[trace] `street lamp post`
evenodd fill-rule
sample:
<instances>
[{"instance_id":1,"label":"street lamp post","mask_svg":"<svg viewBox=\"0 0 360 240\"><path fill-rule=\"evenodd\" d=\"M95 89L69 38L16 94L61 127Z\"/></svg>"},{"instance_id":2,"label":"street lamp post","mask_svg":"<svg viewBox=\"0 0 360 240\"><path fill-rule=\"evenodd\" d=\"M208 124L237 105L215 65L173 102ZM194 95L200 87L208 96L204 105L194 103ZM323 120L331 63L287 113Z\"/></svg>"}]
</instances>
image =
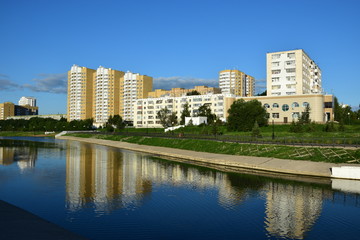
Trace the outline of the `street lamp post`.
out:
<instances>
[{"instance_id":1,"label":"street lamp post","mask_svg":"<svg viewBox=\"0 0 360 240\"><path fill-rule=\"evenodd\" d=\"M348 112L348 120L350 126L350 112Z\"/></svg>"},{"instance_id":2,"label":"street lamp post","mask_svg":"<svg viewBox=\"0 0 360 240\"><path fill-rule=\"evenodd\" d=\"M274 127L274 118L272 118L272 140L276 139L275 138Z\"/></svg>"}]
</instances>

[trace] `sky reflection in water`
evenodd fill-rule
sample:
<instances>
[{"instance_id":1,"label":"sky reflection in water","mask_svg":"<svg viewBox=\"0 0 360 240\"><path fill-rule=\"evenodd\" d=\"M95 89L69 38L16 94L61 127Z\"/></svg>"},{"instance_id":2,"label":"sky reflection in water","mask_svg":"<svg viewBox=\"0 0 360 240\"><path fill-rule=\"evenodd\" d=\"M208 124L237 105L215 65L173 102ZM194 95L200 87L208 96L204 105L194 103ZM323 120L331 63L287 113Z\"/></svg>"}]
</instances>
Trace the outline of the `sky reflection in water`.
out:
<instances>
[{"instance_id":1,"label":"sky reflection in water","mask_svg":"<svg viewBox=\"0 0 360 240\"><path fill-rule=\"evenodd\" d=\"M336 181L331 185L302 183L251 175L228 173L155 158L145 154L70 141L43 140L39 142L0 140L0 198L91 239L213 239L275 239L279 238L300 239L308 238L325 239L352 239L360 233L360 225L357 220L360 215L359 181ZM354 193L335 190L345 189Z\"/></svg>"}]
</instances>

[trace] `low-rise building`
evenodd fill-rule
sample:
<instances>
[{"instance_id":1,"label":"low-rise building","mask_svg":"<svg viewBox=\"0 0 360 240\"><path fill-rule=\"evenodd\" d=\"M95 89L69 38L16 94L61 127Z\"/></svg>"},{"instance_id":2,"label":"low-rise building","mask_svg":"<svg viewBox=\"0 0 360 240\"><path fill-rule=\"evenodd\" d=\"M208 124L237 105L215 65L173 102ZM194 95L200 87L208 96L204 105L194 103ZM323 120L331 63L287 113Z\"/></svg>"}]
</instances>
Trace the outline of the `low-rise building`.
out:
<instances>
[{"instance_id":1,"label":"low-rise building","mask_svg":"<svg viewBox=\"0 0 360 240\"><path fill-rule=\"evenodd\" d=\"M228 105L226 102L227 99L235 99L235 95L227 94L229 95L219 94L210 94L206 95L198 95L175 97L148 98L144 99L138 99L134 107L134 126L139 128L144 127L162 127L160 121L157 117L157 112L162 109L166 108L170 110L171 112L175 112L179 121L182 112L185 104L188 103L191 116L197 116L199 107L203 105L208 105L210 108L212 113L215 113L221 120L225 121L227 114Z\"/></svg>"},{"instance_id":2,"label":"low-rise building","mask_svg":"<svg viewBox=\"0 0 360 240\"><path fill-rule=\"evenodd\" d=\"M188 103L191 116L197 116L199 107L203 105L208 105L213 113L215 113L217 117L223 121L227 120L229 107L237 100L244 99L245 101L256 100L260 101L268 113L269 117L269 121L273 121L277 124L283 124L290 123L298 120L301 115L305 110L306 106L310 106L310 119L317 123L322 123L333 120L333 95L311 94L307 94L284 96L265 96L241 97L230 94L209 94L207 95L202 95L175 97L150 98L144 99L138 99L134 107L134 126L138 128L154 128L162 127L160 121L157 117L157 112L165 107L176 114L179 122L185 104Z\"/></svg>"}]
</instances>

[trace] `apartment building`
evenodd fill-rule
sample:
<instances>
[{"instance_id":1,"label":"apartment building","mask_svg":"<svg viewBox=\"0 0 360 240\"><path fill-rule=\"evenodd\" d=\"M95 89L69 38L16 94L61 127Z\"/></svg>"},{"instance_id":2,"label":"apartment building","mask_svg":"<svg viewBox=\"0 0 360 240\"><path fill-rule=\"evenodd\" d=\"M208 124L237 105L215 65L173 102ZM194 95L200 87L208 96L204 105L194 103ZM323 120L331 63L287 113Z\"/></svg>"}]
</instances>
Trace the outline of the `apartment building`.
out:
<instances>
[{"instance_id":1,"label":"apartment building","mask_svg":"<svg viewBox=\"0 0 360 240\"><path fill-rule=\"evenodd\" d=\"M219 86L223 94L234 94L238 96L245 97L254 96L255 94L255 81L253 77L242 72L238 70L224 70L219 72Z\"/></svg>"},{"instance_id":2,"label":"apartment building","mask_svg":"<svg viewBox=\"0 0 360 240\"><path fill-rule=\"evenodd\" d=\"M13 103L9 102L4 102L6 103L0 103L0 120L5 120L8 118L6 117L14 116L15 114L15 105Z\"/></svg>"},{"instance_id":3,"label":"apartment building","mask_svg":"<svg viewBox=\"0 0 360 240\"><path fill-rule=\"evenodd\" d=\"M93 81L95 74L95 70L84 67L79 66L74 64L68 72L68 80L67 113L67 117L68 121L88 119L93 117Z\"/></svg>"},{"instance_id":4,"label":"apartment building","mask_svg":"<svg viewBox=\"0 0 360 240\"><path fill-rule=\"evenodd\" d=\"M191 96L171 97L150 98L142 99L138 99L134 107L134 126L139 128L144 127L162 127L158 118L157 117L157 112L165 107L171 111L176 113L179 122L180 121L180 117L186 103L188 103L191 116L197 116L199 107L203 105L208 105L213 113L217 114L217 117L225 121L227 114L227 109L231 106L227 103L226 99L234 98L235 100L235 95L227 94L209 94L207 95L195 95Z\"/></svg>"},{"instance_id":5,"label":"apartment building","mask_svg":"<svg viewBox=\"0 0 360 240\"><path fill-rule=\"evenodd\" d=\"M273 96L296 95L303 94L318 94L322 93L322 84L321 71L317 64L306 54L304 50L300 49L296 50L286 51L267 53L267 96Z\"/></svg>"},{"instance_id":6,"label":"apartment building","mask_svg":"<svg viewBox=\"0 0 360 240\"><path fill-rule=\"evenodd\" d=\"M28 105L32 107L36 107L36 98L32 97L28 97L22 96L24 97L21 97L18 103L19 106L23 106Z\"/></svg>"},{"instance_id":7,"label":"apartment building","mask_svg":"<svg viewBox=\"0 0 360 240\"><path fill-rule=\"evenodd\" d=\"M157 98L169 96L172 97L177 97L184 96L193 91L196 91L200 93L200 95L215 94L219 94L221 93L221 89L219 88L204 86L196 86L192 89L177 88L173 88L170 90L157 89L153 91L148 93L149 98Z\"/></svg>"},{"instance_id":8,"label":"apartment building","mask_svg":"<svg viewBox=\"0 0 360 240\"><path fill-rule=\"evenodd\" d=\"M120 115L120 82L122 82L124 77L124 72L100 66L96 71L94 80L93 97L93 114L94 122L100 124L106 123L109 117L115 115Z\"/></svg>"},{"instance_id":9,"label":"apartment building","mask_svg":"<svg viewBox=\"0 0 360 240\"><path fill-rule=\"evenodd\" d=\"M93 118L96 126L100 126L107 122L108 117L119 114L124 120L133 121L133 105L138 98L146 98L152 89L152 77L135 73L119 71L101 66L95 70L84 67L73 65L68 73L68 121L77 120L81 120Z\"/></svg>"},{"instance_id":10,"label":"apartment building","mask_svg":"<svg viewBox=\"0 0 360 240\"><path fill-rule=\"evenodd\" d=\"M133 107L137 99L147 98L150 91L152 91L153 83L153 78L149 76L143 75L138 74L140 73L134 73L127 71L122 80L120 88L121 99L120 100L120 114L125 121L133 121L134 117L134 111Z\"/></svg>"}]
</instances>

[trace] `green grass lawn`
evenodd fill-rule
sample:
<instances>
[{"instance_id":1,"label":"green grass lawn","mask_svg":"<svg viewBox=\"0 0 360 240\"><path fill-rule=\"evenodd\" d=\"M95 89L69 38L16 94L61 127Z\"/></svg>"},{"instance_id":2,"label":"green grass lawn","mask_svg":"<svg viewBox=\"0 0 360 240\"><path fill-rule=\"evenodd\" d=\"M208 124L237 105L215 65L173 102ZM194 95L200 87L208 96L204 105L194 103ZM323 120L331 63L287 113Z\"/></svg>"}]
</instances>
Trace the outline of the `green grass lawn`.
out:
<instances>
[{"instance_id":1,"label":"green grass lawn","mask_svg":"<svg viewBox=\"0 0 360 240\"><path fill-rule=\"evenodd\" d=\"M290 125L274 125L274 132L276 137L300 137L298 138L307 137L312 137L317 138L317 137L340 138L344 137L349 138L360 138L360 125L345 125L345 131L327 132L323 131L324 127L324 124L315 124L315 131L311 132L294 133L289 131L290 129ZM178 129L174 131L175 133L196 134L212 134L212 126L186 126L186 127ZM165 129L161 128L127 128L122 131L128 132L149 133L163 133ZM220 126L218 131L225 135L240 136L251 136L251 132L232 132L227 130L226 126ZM271 124L270 125L259 128L263 137L272 137L273 128Z\"/></svg>"},{"instance_id":2,"label":"green grass lawn","mask_svg":"<svg viewBox=\"0 0 360 240\"><path fill-rule=\"evenodd\" d=\"M9 137L16 136L44 136L46 135L44 133L44 131L40 132L33 132L15 131L0 131L0 136L5 136ZM56 135L54 134L49 134L45 136L47 136L49 137L53 137Z\"/></svg>"},{"instance_id":3,"label":"green grass lawn","mask_svg":"<svg viewBox=\"0 0 360 240\"><path fill-rule=\"evenodd\" d=\"M157 146L190 150L202 152L217 153L235 155L269 157L284 159L303 160L307 160L320 162L343 163L351 162L358 163L357 161L360 161L360 149L355 150L338 148L301 147L284 146L274 145L246 144L233 143L191 139L176 139L158 138L138 136L105 135L80 134L70 134L70 136L89 138L93 138L134 143L144 145Z\"/></svg>"}]
</instances>

